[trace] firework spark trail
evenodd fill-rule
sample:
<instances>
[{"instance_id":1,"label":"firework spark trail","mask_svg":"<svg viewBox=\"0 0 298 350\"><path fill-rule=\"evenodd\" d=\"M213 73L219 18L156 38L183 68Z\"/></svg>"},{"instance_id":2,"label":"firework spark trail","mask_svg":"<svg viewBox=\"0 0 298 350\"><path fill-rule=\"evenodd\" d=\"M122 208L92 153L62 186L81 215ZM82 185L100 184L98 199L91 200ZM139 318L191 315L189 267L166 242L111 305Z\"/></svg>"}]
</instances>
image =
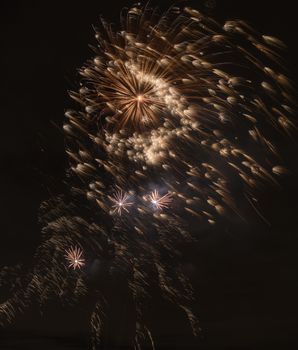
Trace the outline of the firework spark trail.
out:
<instances>
[{"instance_id":1,"label":"firework spark trail","mask_svg":"<svg viewBox=\"0 0 298 350\"><path fill-rule=\"evenodd\" d=\"M278 184L278 177L287 174L279 153L279 143L295 129L293 118L295 105L291 83L284 73L279 54L284 45L277 38L261 35L242 21L228 21L223 26L194 9L173 7L161 16L155 8L140 5L124 10L121 15L121 28L116 32L104 19L96 30L96 56L85 64L80 71L82 79L78 92L71 92L71 97L81 106L76 110L67 111L64 129L68 142L66 151L69 157L72 174L80 177L72 176L69 182L69 193L63 197L44 203L42 209L43 241L36 254L36 264L25 287L0 307L1 319L12 321L24 295L34 297L41 306L54 296L69 302L79 302L81 297L93 291L84 278L84 269L75 272L65 267L65 250L72 268L83 266L82 251L92 258L109 262L108 277L119 272L134 302L136 318L135 336L132 342L136 349L154 347L153 338L146 322L147 304L153 290L158 290L163 297L185 312L194 334L199 334L200 328L196 314L192 307L194 299L191 283L177 258L182 254L178 244L195 241L199 225L214 225L238 216L245 217L246 201L259 212L257 204L259 188ZM91 319L93 349L97 349L100 344L110 296L99 287L95 288L96 299ZM82 247L75 251L70 247Z\"/></svg>"}]
</instances>

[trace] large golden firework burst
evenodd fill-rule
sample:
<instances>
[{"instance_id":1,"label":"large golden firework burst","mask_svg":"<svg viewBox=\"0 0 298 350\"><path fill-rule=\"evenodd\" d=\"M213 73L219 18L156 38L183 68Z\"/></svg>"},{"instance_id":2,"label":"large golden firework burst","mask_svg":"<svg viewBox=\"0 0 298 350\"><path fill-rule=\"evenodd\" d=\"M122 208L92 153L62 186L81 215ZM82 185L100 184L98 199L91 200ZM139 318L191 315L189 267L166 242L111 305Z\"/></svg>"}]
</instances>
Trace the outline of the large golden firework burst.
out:
<instances>
[{"instance_id":1,"label":"large golden firework burst","mask_svg":"<svg viewBox=\"0 0 298 350\"><path fill-rule=\"evenodd\" d=\"M261 35L242 21L229 21L222 26L194 9L173 7L162 15L150 6L137 7L122 11L121 28L116 32L104 20L95 35L99 43L95 50L97 55L82 68L83 83L78 93L73 92L71 96L83 106L82 112L70 111L66 114L69 120L64 129L71 135L78 131L92 143L92 149L83 149L82 144L69 150L75 172L90 179L88 195L96 199L102 208L107 206L106 196L99 195L101 180L99 174L102 170L112 176L114 184L126 191L140 189L141 183L144 191L151 191L146 186L144 178L151 181L159 176L158 186L163 186L174 194L187 213L212 222L216 222L216 216L234 212L240 213L233 194L234 183L240 183L242 195L254 206L257 201L256 189L266 182L276 184L275 176L285 173L274 139L289 134L294 125L292 120L293 104L291 83L282 71L278 51L284 46L281 41L273 37ZM87 162L80 152L88 153Z\"/></svg>"}]
</instances>

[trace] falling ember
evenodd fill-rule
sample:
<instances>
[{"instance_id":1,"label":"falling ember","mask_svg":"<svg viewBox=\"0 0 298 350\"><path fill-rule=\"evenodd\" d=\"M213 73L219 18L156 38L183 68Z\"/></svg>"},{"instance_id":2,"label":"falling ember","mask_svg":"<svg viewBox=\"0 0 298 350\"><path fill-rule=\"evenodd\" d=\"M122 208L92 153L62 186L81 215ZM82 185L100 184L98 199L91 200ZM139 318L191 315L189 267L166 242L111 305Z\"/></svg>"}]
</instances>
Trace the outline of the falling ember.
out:
<instances>
[{"instance_id":1,"label":"falling ember","mask_svg":"<svg viewBox=\"0 0 298 350\"><path fill-rule=\"evenodd\" d=\"M121 216L122 212L124 211L129 212L128 207L130 207L133 203L129 201L130 196L126 193L120 190L120 191L115 192L114 196L111 199L114 204L112 207L113 209L112 213L116 213Z\"/></svg>"},{"instance_id":2,"label":"falling ember","mask_svg":"<svg viewBox=\"0 0 298 350\"><path fill-rule=\"evenodd\" d=\"M172 195L169 193L164 194L166 195L161 196L157 190L155 190L149 195L149 199L152 204L154 208L160 210L164 208L168 208L170 203L172 202Z\"/></svg>"},{"instance_id":3,"label":"falling ember","mask_svg":"<svg viewBox=\"0 0 298 350\"><path fill-rule=\"evenodd\" d=\"M66 250L66 252L65 257L68 262L68 267L72 267L74 270L78 268L79 269L83 266L85 265L85 260L86 259L82 258L83 251L78 247L71 247L70 249Z\"/></svg>"}]
</instances>

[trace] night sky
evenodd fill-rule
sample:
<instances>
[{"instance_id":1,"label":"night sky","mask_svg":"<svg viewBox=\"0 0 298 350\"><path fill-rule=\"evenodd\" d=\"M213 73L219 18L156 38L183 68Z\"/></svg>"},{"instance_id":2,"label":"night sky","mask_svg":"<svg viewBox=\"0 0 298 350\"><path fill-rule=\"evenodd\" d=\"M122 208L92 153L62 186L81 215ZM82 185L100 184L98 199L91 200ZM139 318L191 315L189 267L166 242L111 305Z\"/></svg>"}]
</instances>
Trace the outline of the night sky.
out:
<instances>
[{"instance_id":1,"label":"night sky","mask_svg":"<svg viewBox=\"0 0 298 350\"><path fill-rule=\"evenodd\" d=\"M97 23L100 15L116 23L122 7L133 2L119 0L101 1L52 1L1 1L0 8L1 85L0 170L0 265L23 264L29 268L32 264L34 252L40 241L40 228L38 224L38 209L42 201L64 191L64 175L67 163L64 151L64 137L61 131L65 110L72 105L67 91L76 88L79 80L77 70L92 53L88 45L95 43L92 25ZM291 176L281 182L281 188L273 192L272 188L261 195L262 211L271 225L266 224L259 219L225 228L219 228L202 233L197 246L185 247L185 267L192 275L197 296L195 308L199 314L203 335L199 340L193 340L182 319L167 305L158 305L151 316L157 341L157 349L186 349L190 347L198 349L234 350L247 349L298 349L298 226L297 143L285 140L284 150L286 161L291 170ZM49 304L40 316L38 309L32 308L13 325L0 331L0 349L49 349L54 350L87 348L88 308L85 304L74 308ZM298 82L297 17L294 0L274 1L242 1L236 0L200 1L187 2L204 10L220 21L237 18L246 20L261 32L281 38L289 46L284 58L292 81ZM125 296L118 294L118 301L111 310L115 313L116 326L111 326L109 337L114 345L106 349L121 349L125 331ZM166 8L172 1L152 1ZM0 302L8 297L0 291ZM117 295L117 286L110 292Z\"/></svg>"}]
</instances>

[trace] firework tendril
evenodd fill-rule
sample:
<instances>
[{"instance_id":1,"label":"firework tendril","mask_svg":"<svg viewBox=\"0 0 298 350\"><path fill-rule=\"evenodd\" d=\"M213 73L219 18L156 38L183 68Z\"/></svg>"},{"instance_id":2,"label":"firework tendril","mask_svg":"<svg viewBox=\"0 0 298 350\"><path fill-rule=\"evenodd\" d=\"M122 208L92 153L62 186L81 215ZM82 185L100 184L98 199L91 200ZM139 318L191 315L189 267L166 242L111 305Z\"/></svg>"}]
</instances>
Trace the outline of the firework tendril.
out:
<instances>
[{"instance_id":1,"label":"firework tendril","mask_svg":"<svg viewBox=\"0 0 298 350\"><path fill-rule=\"evenodd\" d=\"M276 142L290 135L294 127L293 116L294 112L293 89L282 68L281 50L285 47L280 40L260 34L242 21L228 21L223 26L194 9L173 7L161 15L156 8L139 5L122 11L119 31L103 20L95 31L98 44L94 47L95 55L80 69L81 81L79 90L69 94L78 104L77 110L67 110L64 128L67 141L66 151L70 159L69 192L42 204L40 218L43 227L41 244L37 250L34 267L25 280L11 285L12 297L0 305L0 319L2 324L10 322L34 300L42 305L52 298L78 302L91 292L96 299L91 317L92 349L99 349L110 295L99 286L90 286L87 278L95 261L107 261L107 284L115 270L124 277L116 281L125 284L135 309L136 326L132 342L135 349L154 347L154 340L146 320L147 306L153 290L186 314L194 336L200 332L198 319L193 307L194 296L191 283L179 260L179 245L196 241L200 228L245 217L247 205L257 210L259 188L278 184L278 177L286 173ZM65 257L71 268L65 266ZM13 268L9 275L16 276Z\"/></svg>"}]
</instances>

